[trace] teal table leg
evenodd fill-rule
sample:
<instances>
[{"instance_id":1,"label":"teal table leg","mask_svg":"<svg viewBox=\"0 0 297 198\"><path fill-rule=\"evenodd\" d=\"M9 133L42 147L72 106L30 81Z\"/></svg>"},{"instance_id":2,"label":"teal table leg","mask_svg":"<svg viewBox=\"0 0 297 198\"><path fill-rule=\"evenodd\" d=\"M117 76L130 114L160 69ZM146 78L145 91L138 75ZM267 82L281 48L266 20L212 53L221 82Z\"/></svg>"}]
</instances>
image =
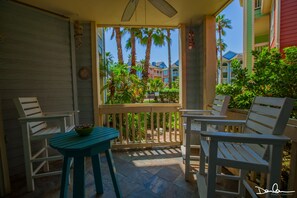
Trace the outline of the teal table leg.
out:
<instances>
[{"instance_id":1,"label":"teal table leg","mask_svg":"<svg viewBox=\"0 0 297 198\"><path fill-rule=\"evenodd\" d=\"M85 178L84 173L85 175L85 170L84 157L74 157L74 170L73 187L73 198L81 198L85 197Z\"/></svg>"},{"instance_id":2,"label":"teal table leg","mask_svg":"<svg viewBox=\"0 0 297 198\"><path fill-rule=\"evenodd\" d=\"M94 176L95 183L96 189L97 194L103 194L103 187L101 171L100 160L100 155L98 154L92 156L92 164Z\"/></svg>"},{"instance_id":3,"label":"teal table leg","mask_svg":"<svg viewBox=\"0 0 297 198\"><path fill-rule=\"evenodd\" d=\"M68 189L69 179L70 163L71 162L70 158L66 157L64 157L63 168L62 172L61 187L60 194L60 198L67 198Z\"/></svg>"},{"instance_id":4,"label":"teal table leg","mask_svg":"<svg viewBox=\"0 0 297 198\"><path fill-rule=\"evenodd\" d=\"M105 151L105 153L106 155L109 168L113 183L115 191L117 198L121 198L122 196L121 192L119 188L118 182L115 173L116 175L116 168L115 168L112 156L111 150L109 149Z\"/></svg>"}]
</instances>

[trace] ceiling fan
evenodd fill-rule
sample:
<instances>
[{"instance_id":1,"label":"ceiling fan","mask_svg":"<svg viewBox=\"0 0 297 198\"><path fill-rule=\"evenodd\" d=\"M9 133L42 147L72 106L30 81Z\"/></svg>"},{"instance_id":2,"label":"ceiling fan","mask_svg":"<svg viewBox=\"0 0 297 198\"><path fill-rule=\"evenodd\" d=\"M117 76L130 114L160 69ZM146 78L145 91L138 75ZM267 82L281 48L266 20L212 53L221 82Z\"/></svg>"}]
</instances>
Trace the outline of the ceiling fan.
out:
<instances>
[{"instance_id":1,"label":"ceiling fan","mask_svg":"<svg viewBox=\"0 0 297 198\"><path fill-rule=\"evenodd\" d=\"M177 10L172 6L165 0L148 0L151 4L161 12L167 16L171 18L172 17L176 14L177 14ZM130 21L130 20L134 13L138 4L139 0L129 0L129 1L126 7L122 16L121 21L124 22Z\"/></svg>"}]
</instances>

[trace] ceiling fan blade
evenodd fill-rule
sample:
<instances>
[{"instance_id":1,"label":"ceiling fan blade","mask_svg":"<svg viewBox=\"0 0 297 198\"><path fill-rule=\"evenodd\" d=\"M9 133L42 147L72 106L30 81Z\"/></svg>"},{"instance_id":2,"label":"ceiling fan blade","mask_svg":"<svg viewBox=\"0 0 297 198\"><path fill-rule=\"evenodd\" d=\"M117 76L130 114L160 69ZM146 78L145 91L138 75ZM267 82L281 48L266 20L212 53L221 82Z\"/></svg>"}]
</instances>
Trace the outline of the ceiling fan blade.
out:
<instances>
[{"instance_id":1,"label":"ceiling fan blade","mask_svg":"<svg viewBox=\"0 0 297 198\"><path fill-rule=\"evenodd\" d=\"M126 7L122 16L121 21L124 22L130 21L130 20L134 13L138 4L139 0L129 0L129 1Z\"/></svg>"},{"instance_id":2,"label":"ceiling fan blade","mask_svg":"<svg viewBox=\"0 0 297 198\"><path fill-rule=\"evenodd\" d=\"M172 17L176 14L177 14L177 10L172 6L165 0L148 0L152 5L160 11L167 16L171 18Z\"/></svg>"}]
</instances>

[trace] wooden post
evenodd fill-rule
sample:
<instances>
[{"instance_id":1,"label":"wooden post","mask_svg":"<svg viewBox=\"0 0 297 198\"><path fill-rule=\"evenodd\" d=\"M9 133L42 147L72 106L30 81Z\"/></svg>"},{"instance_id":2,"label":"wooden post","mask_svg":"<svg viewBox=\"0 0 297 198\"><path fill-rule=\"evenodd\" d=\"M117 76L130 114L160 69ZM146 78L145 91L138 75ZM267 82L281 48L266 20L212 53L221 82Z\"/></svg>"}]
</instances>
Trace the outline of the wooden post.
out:
<instances>
[{"instance_id":1,"label":"wooden post","mask_svg":"<svg viewBox=\"0 0 297 198\"><path fill-rule=\"evenodd\" d=\"M91 34L92 60L92 77L93 95L93 101L94 117L94 121L95 125L99 125L99 97L100 94L99 89L99 68L98 55L97 50L98 52L97 45L97 37L96 24L95 22L91 22Z\"/></svg>"},{"instance_id":2,"label":"wooden post","mask_svg":"<svg viewBox=\"0 0 297 198\"><path fill-rule=\"evenodd\" d=\"M217 67L216 48L216 38L215 31L216 33L215 26L215 17L213 16L207 16L204 21L204 40L205 61L203 73L204 77L203 101L203 105L204 109L207 109L207 105L212 103L215 96L215 94L216 78L213 76L216 76Z\"/></svg>"}]
</instances>

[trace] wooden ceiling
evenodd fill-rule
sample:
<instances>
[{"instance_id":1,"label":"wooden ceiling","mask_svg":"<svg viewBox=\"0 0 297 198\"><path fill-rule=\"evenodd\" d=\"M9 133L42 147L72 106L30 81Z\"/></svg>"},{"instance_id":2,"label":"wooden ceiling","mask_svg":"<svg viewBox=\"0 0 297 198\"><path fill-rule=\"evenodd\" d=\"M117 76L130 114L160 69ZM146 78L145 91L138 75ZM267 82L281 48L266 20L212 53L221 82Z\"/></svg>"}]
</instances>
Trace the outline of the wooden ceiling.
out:
<instances>
[{"instance_id":1,"label":"wooden ceiling","mask_svg":"<svg viewBox=\"0 0 297 198\"><path fill-rule=\"evenodd\" d=\"M173 18L169 18L161 13L146 0L140 0L138 5L136 11L129 22L121 22L121 16L129 0L16 0L22 3L26 4L45 10L69 17L74 20L91 21L95 21L99 25L107 26L111 25L116 26L177 26L182 23L197 23L206 15L216 15L229 4L233 0L167 0L178 12Z\"/></svg>"}]
</instances>

